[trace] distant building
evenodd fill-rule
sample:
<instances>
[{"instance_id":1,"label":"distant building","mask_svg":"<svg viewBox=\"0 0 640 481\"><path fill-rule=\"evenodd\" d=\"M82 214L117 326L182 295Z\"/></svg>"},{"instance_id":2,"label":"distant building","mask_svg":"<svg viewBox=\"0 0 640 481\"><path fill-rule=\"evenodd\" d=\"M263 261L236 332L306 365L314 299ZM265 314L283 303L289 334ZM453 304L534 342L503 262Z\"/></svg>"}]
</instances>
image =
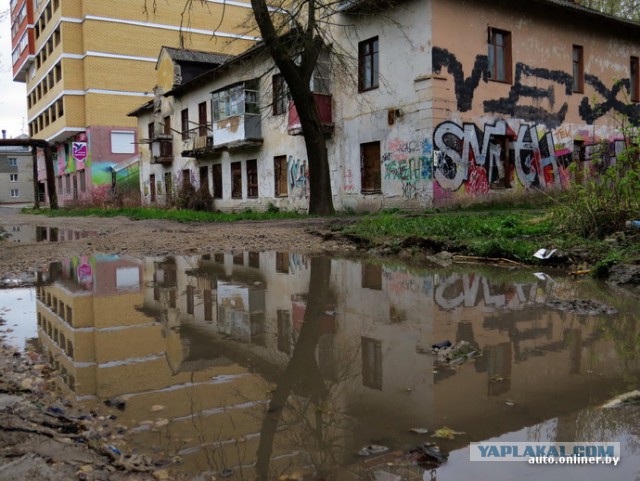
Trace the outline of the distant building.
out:
<instances>
[{"instance_id":1,"label":"distant building","mask_svg":"<svg viewBox=\"0 0 640 481\"><path fill-rule=\"evenodd\" d=\"M4 146L0 146L0 204L19 203L30 203L34 202L33 168L33 159L30 147Z\"/></svg>"},{"instance_id":2,"label":"distant building","mask_svg":"<svg viewBox=\"0 0 640 481\"><path fill-rule=\"evenodd\" d=\"M343 2L331 25L333 47L353 64L351 72L326 67L332 62L321 59L311 84L326 132L333 198L336 209L377 210L388 208L419 209L472 197L510 192L560 189L603 170L617 160L625 146L620 128L624 119L634 125L640 125L640 25L561 0L514 1L510 2L431 0L400 1L381 13L367 12L369 1ZM209 189L219 210L266 209L271 205L290 210L306 210L309 196L308 162L295 106L287 100L285 87L271 59L258 46L200 76L163 90L162 96L131 113L139 118L138 133L145 142L141 150L141 177L144 202L162 204L177 187L189 183ZM160 135L157 109L171 129ZM162 69L158 71L158 85L166 85Z\"/></svg>"},{"instance_id":3,"label":"distant building","mask_svg":"<svg viewBox=\"0 0 640 481\"><path fill-rule=\"evenodd\" d=\"M183 33L186 44L196 49L236 52L246 49L256 39L238 25L250 9L250 3L196 2L186 27L182 27L182 2L159 2L157 13L143 11L143 0L119 0L99 1L77 0L10 0L13 75L16 82L25 82L28 108L29 135L36 139L45 139L56 146L55 163L58 197L61 205L72 204L109 190L121 171L117 166L127 162L126 171L136 170L131 167L138 154L136 122L125 114L153 96L152 91L155 81L154 68L161 45L179 46ZM44 188L44 166L40 162L39 180ZM213 29L224 12L224 19L214 35Z\"/></svg>"}]
</instances>

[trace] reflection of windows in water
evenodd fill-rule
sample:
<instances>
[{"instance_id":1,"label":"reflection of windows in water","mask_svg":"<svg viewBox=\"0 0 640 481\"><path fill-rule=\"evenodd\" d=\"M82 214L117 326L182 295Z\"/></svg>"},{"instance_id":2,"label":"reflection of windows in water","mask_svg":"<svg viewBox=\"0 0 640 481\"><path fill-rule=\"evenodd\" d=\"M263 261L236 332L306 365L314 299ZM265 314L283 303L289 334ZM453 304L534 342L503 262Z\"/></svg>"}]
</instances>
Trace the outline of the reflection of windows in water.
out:
<instances>
[{"instance_id":1,"label":"reflection of windows in water","mask_svg":"<svg viewBox=\"0 0 640 481\"><path fill-rule=\"evenodd\" d=\"M224 254L222 253L218 253L214 255L214 260L215 262L220 264L224 264Z\"/></svg>"},{"instance_id":2,"label":"reflection of windows in water","mask_svg":"<svg viewBox=\"0 0 640 481\"><path fill-rule=\"evenodd\" d=\"M283 273L289 273L289 253L277 252L276 255L276 272Z\"/></svg>"},{"instance_id":3,"label":"reflection of windows in water","mask_svg":"<svg viewBox=\"0 0 640 481\"><path fill-rule=\"evenodd\" d=\"M509 392L511 385L512 357L512 347L510 341L493 346L488 346L483 349L483 355L476 360L476 371L481 372L486 370L488 382L488 396L495 396Z\"/></svg>"},{"instance_id":4,"label":"reflection of windows in water","mask_svg":"<svg viewBox=\"0 0 640 481\"><path fill-rule=\"evenodd\" d=\"M203 293L204 301L204 317L205 321L212 322L213 318L213 291L210 289L205 289Z\"/></svg>"},{"instance_id":5,"label":"reflection of windows in water","mask_svg":"<svg viewBox=\"0 0 640 481\"><path fill-rule=\"evenodd\" d=\"M194 286L189 285L186 290L187 304L187 313L189 314L193 314L194 312L194 290L195 292Z\"/></svg>"},{"instance_id":6,"label":"reflection of windows in water","mask_svg":"<svg viewBox=\"0 0 640 481\"><path fill-rule=\"evenodd\" d=\"M362 264L362 287L375 290L382 290L382 265Z\"/></svg>"},{"instance_id":7,"label":"reflection of windows in water","mask_svg":"<svg viewBox=\"0 0 640 481\"><path fill-rule=\"evenodd\" d=\"M278 351L282 352L286 354L291 354L291 342L290 338L291 328L291 315L289 311L285 310L277 310L277 345Z\"/></svg>"},{"instance_id":8,"label":"reflection of windows in water","mask_svg":"<svg viewBox=\"0 0 640 481\"><path fill-rule=\"evenodd\" d=\"M257 252L249 252L248 257L248 261L249 267L256 268L257 270L260 266L260 262L259 253Z\"/></svg>"},{"instance_id":9,"label":"reflection of windows in water","mask_svg":"<svg viewBox=\"0 0 640 481\"><path fill-rule=\"evenodd\" d=\"M176 300L177 296L176 295L176 291L175 289L171 289L168 294L169 294L169 305L168 307L172 308L176 308L177 303Z\"/></svg>"},{"instance_id":10,"label":"reflection of windows in water","mask_svg":"<svg viewBox=\"0 0 640 481\"><path fill-rule=\"evenodd\" d=\"M569 347L570 365L570 374L579 374L581 366L582 338L582 329L564 329L563 343Z\"/></svg>"},{"instance_id":11,"label":"reflection of windows in water","mask_svg":"<svg viewBox=\"0 0 640 481\"><path fill-rule=\"evenodd\" d=\"M256 313L252 313L250 316L250 327L251 343L262 346L266 346L265 334L266 330L265 323L265 317L264 312L260 312Z\"/></svg>"},{"instance_id":12,"label":"reflection of windows in water","mask_svg":"<svg viewBox=\"0 0 640 481\"><path fill-rule=\"evenodd\" d=\"M382 390L382 364L381 341L369 338L363 337L361 338L362 348L362 371L363 385L373 389Z\"/></svg>"},{"instance_id":13,"label":"reflection of windows in water","mask_svg":"<svg viewBox=\"0 0 640 481\"><path fill-rule=\"evenodd\" d=\"M233 256L233 264L236 265L243 265L244 263L244 257L243 253L238 253Z\"/></svg>"}]
</instances>

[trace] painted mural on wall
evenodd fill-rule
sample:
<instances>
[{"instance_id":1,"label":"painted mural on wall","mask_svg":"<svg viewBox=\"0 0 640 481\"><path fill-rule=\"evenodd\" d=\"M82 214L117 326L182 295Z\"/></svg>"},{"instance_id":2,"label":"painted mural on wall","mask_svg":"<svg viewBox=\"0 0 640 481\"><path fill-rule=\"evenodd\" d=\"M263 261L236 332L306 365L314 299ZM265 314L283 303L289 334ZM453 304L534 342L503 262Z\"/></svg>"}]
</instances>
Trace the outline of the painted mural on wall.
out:
<instances>
[{"instance_id":1,"label":"painted mural on wall","mask_svg":"<svg viewBox=\"0 0 640 481\"><path fill-rule=\"evenodd\" d=\"M91 167L91 158L89 144L86 139L86 135L82 135L78 137L84 140L57 144L56 157L56 175L68 174Z\"/></svg>"}]
</instances>

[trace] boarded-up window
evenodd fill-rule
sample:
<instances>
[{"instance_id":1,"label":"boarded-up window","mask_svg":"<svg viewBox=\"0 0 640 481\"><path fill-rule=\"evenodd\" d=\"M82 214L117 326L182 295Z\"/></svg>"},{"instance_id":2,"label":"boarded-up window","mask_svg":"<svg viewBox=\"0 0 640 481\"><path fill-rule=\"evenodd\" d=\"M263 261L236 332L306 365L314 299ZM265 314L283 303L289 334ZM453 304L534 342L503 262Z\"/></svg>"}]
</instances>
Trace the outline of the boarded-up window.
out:
<instances>
[{"instance_id":1,"label":"boarded-up window","mask_svg":"<svg viewBox=\"0 0 640 481\"><path fill-rule=\"evenodd\" d=\"M248 257L249 267L259 269L260 265L260 260L259 253L257 252L249 252Z\"/></svg>"},{"instance_id":2,"label":"boarded-up window","mask_svg":"<svg viewBox=\"0 0 640 481\"><path fill-rule=\"evenodd\" d=\"M223 195L222 184L222 164L216 164L212 166L213 182L213 188L214 190L213 195L214 199L222 199Z\"/></svg>"},{"instance_id":3,"label":"boarded-up window","mask_svg":"<svg viewBox=\"0 0 640 481\"><path fill-rule=\"evenodd\" d=\"M274 157L274 167L275 189L275 196L288 196L287 167L287 159L286 155L282 155Z\"/></svg>"},{"instance_id":4,"label":"boarded-up window","mask_svg":"<svg viewBox=\"0 0 640 481\"><path fill-rule=\"evenodd\" d=\"M232 188L231 197L235 199L242 199L242 175L241 162L235 162L231 164L231 178Z\"/></svg>"},{"instance_id":5,"label":"boarded-up window","mask_svg":"<svg viewBox=\"0 0 640 481\"><path fill-rule=\"evenodd\" d=\"M181 125L182 139L185 140L189 138L189 118L188 109L183 109L181 112Z\"/></svg>"},{"instance_id":6,"label":"boarded-up window","mask_svg":"<svg viewBox=\"0 0 640 481\"><path fill-rule=\"evenodd\" d=\"M204 317L205 321L211 322L213 319L213 295L211 289L204 289Z\"/></svg>"},{"instance_id":7,"label":"boarded-up window","mask_svg":"<svg viewBox=\"0 0 640 481\"><path fill-rule=\"evenodd\" d=\"M246 164L247 176L247 198L258 198L258 181L257 162L256 158L251 160L247 160Z\"/></svg>"},{"instance_id":8,"label":"boarded-up window","mask_svg":"<svg viewBox=\"0 0 640 481\"><path fill-rule=\"evenodd\" d=\"M206 102L203 102L198 105L198 136L202 137L207 135L207 106Z\"/></svg>"},{"instance_id":9,"label":"boarded-up window","mask_svg":"<svg viewBox=\"0 0 640 481\"><path fill-rule=\"evenodd\" d=\"M361 144L361 191L364 193L380 192L381 188L381 171L380 148L380 141L372 142Z\"/></svg>"}]
</instances>

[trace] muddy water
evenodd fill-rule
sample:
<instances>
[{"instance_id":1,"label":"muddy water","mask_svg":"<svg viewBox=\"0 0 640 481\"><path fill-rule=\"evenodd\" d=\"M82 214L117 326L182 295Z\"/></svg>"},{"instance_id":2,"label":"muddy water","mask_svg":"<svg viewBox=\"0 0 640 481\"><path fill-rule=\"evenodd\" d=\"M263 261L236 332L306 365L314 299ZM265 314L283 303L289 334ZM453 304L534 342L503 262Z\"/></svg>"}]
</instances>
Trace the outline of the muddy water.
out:
<instances>
[{"instance_id":1,"label":"muddy water","mask_svg":"<svg viewBox=\"0 0 640 481\"><path fill-rule=\"evenodd\" d=\"M117 448L167 459L178 456L181 470L194 475L205 472L232 479L301 479L302 473L330 473L334 479L493 479L633 479L639 474L639 412L633 407L605 411L597 407L614 396L637 388L640 375L638 301L586 279L572 279L525 270L495 270L470 267L421 272L404 267L272 252L246 252L139 259L112 256L78 257L50 266L46 282L37 289L37 317L39 341L60 373L68 393L87 403L108 403L128 431L125 439L112 441ZM482 440L537 441L621 441L623 462L617 467L554 467L502 462L469 462L468 443ZM402 454L423 442L435 442L450 459L435 471L407 462ZM465 356L438 360L431 345L446 341L464 348ZM391 452L379 457L360 458L357 451L370 444L387 446ZM431 436L443 426L458 432L449 440ZM411 428L427 429L427 434L412 433ZM602 302L616 311L600 309Z\"/></svg>"},{"instance_id":2,"label":"muddy water","mask_svg":"<svg viewBox=\"0 0 640 481\"><path fill-rule=\"evenodd\" d=\"M83 231L72 229L65 229L56 227L36 226L21 224L5 225L5 231L9 241L16 243L41 243L39 242L49 243L66 242L74 240L83 239L94 236L97 233L90 231Z\"/></svg>"}]
</instances>

